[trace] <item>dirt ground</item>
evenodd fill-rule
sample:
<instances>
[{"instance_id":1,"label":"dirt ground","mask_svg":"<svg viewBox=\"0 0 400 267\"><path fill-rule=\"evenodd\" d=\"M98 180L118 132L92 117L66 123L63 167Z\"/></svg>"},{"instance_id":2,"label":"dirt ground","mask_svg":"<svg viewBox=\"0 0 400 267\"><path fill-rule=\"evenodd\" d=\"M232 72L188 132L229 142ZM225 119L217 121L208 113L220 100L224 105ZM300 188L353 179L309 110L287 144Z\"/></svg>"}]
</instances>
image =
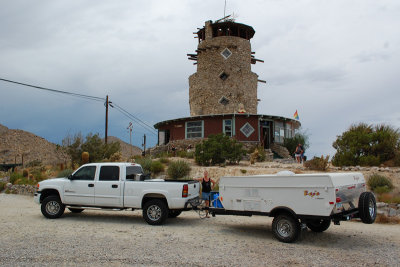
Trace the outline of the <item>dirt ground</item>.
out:
<instances>
[{"instance_id":1,"label":"dirt ground","mask_svg":"<svg viewBox=\"0 0 400 267\"><path fill-rule=\"evenodd\" d=\"M373 266L400 266L400 225L384 225L380 224L366 225L359 222L344 222L339 226L332 225L325 233L314 233L308 230L303 232L301 238L297 243L289 244L278 242L273 236L271 230L271 218L256 216L252 217L222 216L201 220L195 211L185 212L175 219L168 219L164 226L151 226L145 223L141 215L141 211L102 211L86 210L80 214L73 214L67 210L61 219L51 220L42 216L39 205L34 203L32 197L17 195L0 194L0 262L2 266L52 266L56 265L69 266L133 266L176 266L180 265L191 266Z\"/></svg>"}]
</instances>

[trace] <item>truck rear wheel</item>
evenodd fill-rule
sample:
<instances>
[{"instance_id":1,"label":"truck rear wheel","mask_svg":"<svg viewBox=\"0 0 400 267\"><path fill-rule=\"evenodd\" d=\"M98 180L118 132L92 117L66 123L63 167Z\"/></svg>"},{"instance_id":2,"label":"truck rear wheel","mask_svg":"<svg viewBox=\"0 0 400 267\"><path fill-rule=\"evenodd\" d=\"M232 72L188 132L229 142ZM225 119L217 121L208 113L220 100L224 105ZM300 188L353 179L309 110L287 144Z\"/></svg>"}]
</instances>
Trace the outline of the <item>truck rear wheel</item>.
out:
<instances>
[{"instance_id":1,"label":"truck rear wheel","mask_svg":"<svg viewBox=\"0 0 400 267\"><path fill-rule=\"evenodd\" d=\"M64 213L65 207L65 206L61 201L59 197L54 195L50 195L43 200L41 204L41 211L42 213L46 218L53 219L59 218Z\"/></svg>"},{"instance_id":2,"label":"truck rear wheel","mask_svg":"<svg viewBox=\"0 0 400 267\"><path fill-rule=\"evenodd\" d=\"M329 227L331 223L331 221L329 220L323 220L325 219L320 220L316 219L318 220L311 220L306 223L307 227L314 232L322 232L326 231Z\"/></svg>"},{"instance_id":3,"label":"truck rear wheel","mask_svg":"<svg viewBox=\"0 0 400 267\"><path fill-rule=\"evenodd\" d=\"M163 201L159 199L153 199L146 202L143 207L143 217L148 224L153 225L160 225L164 223L168 216L168 209L164 201Z\"/></svg>"},{"instance_id":4,"label":"truck rear wheel","mask_svg":"<svg viewBox=\"0 0 400 267\"><path fill-rule=\"evenodd\" d=\"M280 241L282 242L289 243L296 241L298 239L301 230L299 221L292 216L288 214L281 214L273 218L272 228L274 236Z\"/></svg>"},{"instance_id":5,"label":"truck rear wheel","mask_svg":"<svg viewBox=\"0 0 400 267\"><path fill-rule=\"evenodd\" d=\"M370 224L374 223L374 222L376 218L376 201L374 195L370 192L363 192L360 196L358 206L360 219L361 219L363 223Z\"/></svg>"}]
</instances>

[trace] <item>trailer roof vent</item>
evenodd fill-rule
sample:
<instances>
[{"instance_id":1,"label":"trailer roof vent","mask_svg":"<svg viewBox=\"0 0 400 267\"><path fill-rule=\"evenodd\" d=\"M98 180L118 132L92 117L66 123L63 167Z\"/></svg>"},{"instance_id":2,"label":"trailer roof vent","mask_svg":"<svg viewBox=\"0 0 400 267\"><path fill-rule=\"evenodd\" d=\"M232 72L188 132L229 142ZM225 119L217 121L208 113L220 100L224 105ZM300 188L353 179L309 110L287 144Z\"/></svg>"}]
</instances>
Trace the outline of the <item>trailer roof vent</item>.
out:
<instances>
[{"instance_id":1,"label":"trailer roof vent","mask_svg":"<svg viewBox=\"0 0 400 267\"><path fill-rule=\"evenodd\" d=\"M279 176L294 176L295 174L294 172L286 170L282 171L281 171L276 174Z\"/></svg>"}]
</instances>

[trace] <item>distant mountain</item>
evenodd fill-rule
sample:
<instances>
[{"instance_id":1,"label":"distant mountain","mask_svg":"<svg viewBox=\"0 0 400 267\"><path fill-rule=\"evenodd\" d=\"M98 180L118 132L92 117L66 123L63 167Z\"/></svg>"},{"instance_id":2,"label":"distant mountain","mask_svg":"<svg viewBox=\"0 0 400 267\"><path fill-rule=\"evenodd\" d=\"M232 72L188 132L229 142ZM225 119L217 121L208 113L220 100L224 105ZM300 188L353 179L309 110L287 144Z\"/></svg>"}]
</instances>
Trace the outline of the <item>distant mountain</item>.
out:
<instances>
[{"instance_id":1,"label":"distant mountain","mask_svg":"<svg viewBox=\"0 0 400 267\"><path fill-rule=\"evenodd\" d=\"M68 161L69 157L61 147L48 141L43 138L26 131L9 129L6 127L0 124L0 163L22 163L22 155L23 157L24 164L37 160L41 161L44 164L51 164L64 163Z\"/></svg>"},{"instance_id":2,"label":"distant mountain","mask_svg":"<svg viewBox=\"0 0 400 267\"><path fill-rule=\"evenodd\" d=\"M142 151L139 147L135 146L132 146L129 144L116 137L112 136L109 136L108 139L108 143L114 142L118 142L120 143L121 151L123 159L128 159L131 155L131 147L132 149L132 154L133 156L137 155L141 155Z\"/></svg>"}]
</instances>

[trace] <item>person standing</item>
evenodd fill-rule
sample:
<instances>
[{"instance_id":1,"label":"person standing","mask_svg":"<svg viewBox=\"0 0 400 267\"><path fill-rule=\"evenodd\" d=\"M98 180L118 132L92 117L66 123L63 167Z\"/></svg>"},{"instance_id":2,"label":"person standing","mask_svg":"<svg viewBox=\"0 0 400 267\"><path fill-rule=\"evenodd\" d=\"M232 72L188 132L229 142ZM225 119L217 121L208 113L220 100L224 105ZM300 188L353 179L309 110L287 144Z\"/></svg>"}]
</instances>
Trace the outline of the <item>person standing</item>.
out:
<instances>
[{"instance_id":1,"label":"person standing","mask_svg":"<svg viewBox=\"0 0 400 267\"><path fill-rule=\"evenodd\" d=\"M199 181L200 181L202 185L202 199L205 200L206 207L209 207L210 201L210 193L212 189L215 185L215 181L209 177L208 173L205 169L204 174L205 175L201 178L193 179ZM207 209L206 212L206 217L209 218L208 211Z\"/></svg>"},{"instance_id":2,"label":"person standing","mask_svg":"<svg viewBox=\"0 0 400 267\"><path fill-rule=\"evenodd\" d=\"M301 144L299 142L298 147L297 145L294 155L295 153L295 158L297 162L297 163L301 163L303 154L304 154L304 150Z\"/></svg>"}]
</instances>

